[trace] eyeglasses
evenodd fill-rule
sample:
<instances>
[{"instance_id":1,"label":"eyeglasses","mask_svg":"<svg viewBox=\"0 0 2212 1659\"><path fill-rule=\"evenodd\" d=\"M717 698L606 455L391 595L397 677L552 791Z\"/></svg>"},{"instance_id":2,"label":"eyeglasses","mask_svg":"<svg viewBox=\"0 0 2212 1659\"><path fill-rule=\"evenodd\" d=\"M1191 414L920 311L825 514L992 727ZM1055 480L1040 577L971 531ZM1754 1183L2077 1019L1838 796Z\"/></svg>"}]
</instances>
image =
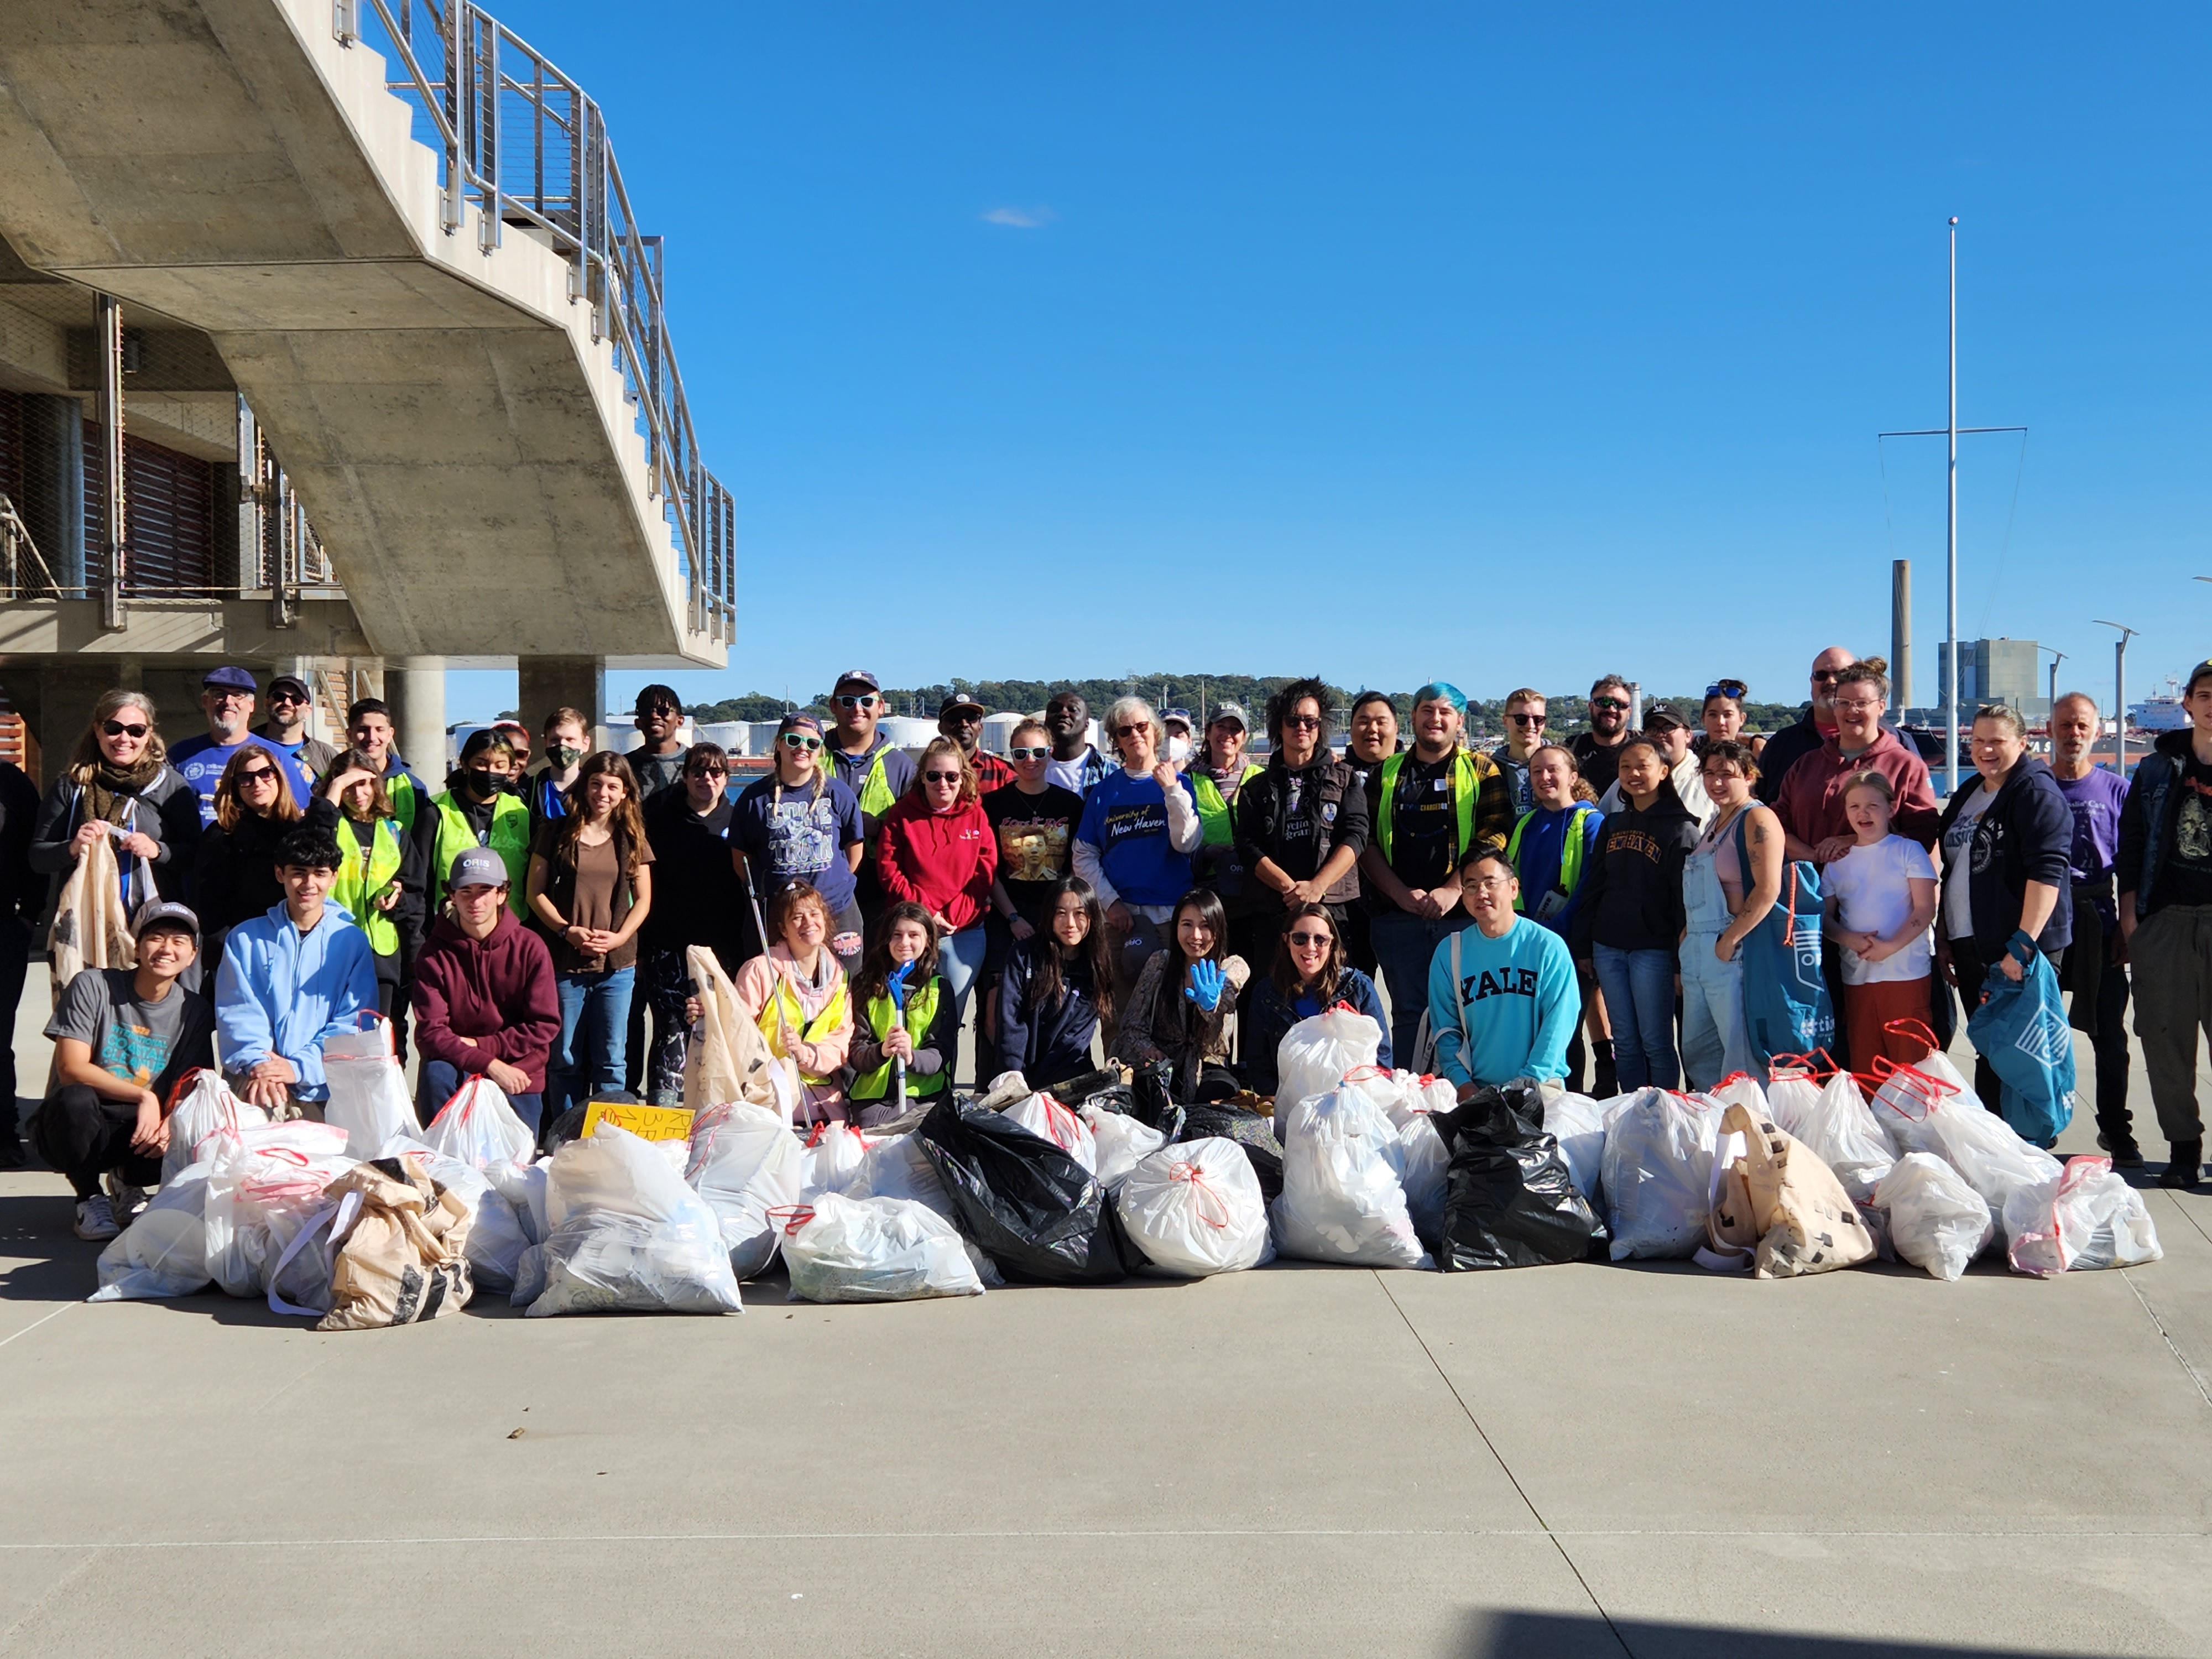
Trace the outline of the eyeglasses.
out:
<instances>
[{"instance_id":1,"label":"eyeglasses","mask_svg":"<svg viewBox=\"0 0 2212 1659\"><path fill-rule=\"evenodd\" d=\"M1051 750L1048 746L1010 746L1007 752L1011 760L1018 763L1033 760L1048 760L1051 755Z\"/></svg>"},{"instance_id":2,"label":"eyeglasses","mask_svg":"<svg viewBox=\"0 0 2212 1659\"><path fill-rule=\"evenodd\" d=\"M1325 932L1313 932L1302 931L1292 933L1287 935L1290 944L1295 947L1310 948L1327 947L1334 943L1333 936Z\"/></svg>"},{"instance_id":3,"label":"eyeglasses","mask_svg":"<svg viewBox=\"0 0 2212 1659\"><path fill-rule=\"evenodd\" d=\"M1747 686L1743 681L1734 679L1722 679L1708 685L1704 695L1708 698L1717 696L1740 699L1747 695Z\"/></svg>"},{"instance_id":4,"label":"eyeglasses","mask_svg":"<svg viewBox=\"0 0 2212 1659\"><path fill-rule=\"evenodd\" d=\"M690 766L685 769L686 775L695 778L720 778L726 775L726 767L703 763Z\"/></svg>"},{"instance_id":5,"label":"eyeglasses","mask_svg":"<svg viewBox=\"0 0 2212 1659\"><path fill-rule=\"evenodd\" d=\"M1841 671L1816 669L1811 672L1811 683L1816 684L1832 684L1838 681Z\"/></svg>"},{"instance_id":6,"label":"eyeglasses","mask_svg":"<svg viewBox=\"0 0 2212 1659\"><path fill-rule=\"evenodd\" d=\"M230 688L207 688L204 694L213 701L219 703L253 701L255 695L253 691Z\"/></svg>"},{"instance_id":7,"label":"eyeglasses","mask_svg":"<svg viewBox=\"0 0 2212 1659\"><path fill-rule=\"evenodd\" d=\"M275 780L279 775L274 768L265 766L255 769L241 770L238 775L240 782L251 785Z\"/></svg>"},{"instance_id":8,"label":"eyeglasses","mask_svg":"<svg viewBox=\"0 0 2212 1659\"><path fill-rule=\"evenodd\" d=\"M1631 706L1626 701L1611 698L1593 698L1589 700L1592 709L1607 709L1619 712L1626 712Z\"/></svg>"},{"instance_id":9,"label":"eyeglasses","mask_svg":"<svg viewBox=\"0 0 2212 1659\"><path fill-rule=\"evenodd\" d=\"M105 735L111 737L128 736L132 738L142 738L147 736L150 729L149 726L143 724L128 724L111 720L103 723L102 729Z\"/></svg>"},{"instance_id":10,"label":"eyeglasses","mask_svg":"<svg viewBox=\"0 0 2212 1659\"><path fill-rule=\"evenodd\" d=\"M876 694L842 695L835 698L836 706L849 710L872 708L880 700Z\"/></svg>"},{"instance_id":11,"label":"eyeglasses","mask_svg":"<svg viewBox=\"0 0 2212 1659\"><path fill-rule=\"evenodd\" d=\"M1282 724L1285 729L1309 730L1319 730L1323 723L1318 716L1290 715L1284 718Z\"/></svg>"},{"instance_id":12,"label":"eyeglasses","mask_svg":"<svg viewBox=\"0 0 2212 1659\"><path fill-rule=\"evenodd\" d=\"M930 770L924 774L925 781L933 783L959 784L963 780L963 774L957 770L951 771Z\"/></svg>"},{"instance_id":13,"label":"eyeglasses","mask_svg":"<svg viewBox=\"0 0 2212 1659\"><path fill-rule=\"evenodd\" d=\"M1494 872L1490 874L1475 876L1469 884L1478 890L1493 890L1502 889L1510 884L1515 878Z\"/></svg>"},{"instance_id":14,"label":"eyeglasses","mask_svg":"<svg viewBox=\"0 0 2212 1659\"><path fill-rule=\"evenodd\" d=\"M781 740L786 748L792 750L811 752L819 750L823 745L820 738L795 732L782 733Z\"/></svg>"},{"instance_id":15,"label":"eyeglasses","mask_svg":"<svg viewBox=\"0 0 2212 1659\"><path fill-rule=\"evenodd\" d=\"M1546 724L1547 715L1543 713L1527 713L1508 714L1506 719L1510 722L1526 726L1540 727Z\"/></svg>"},{"instance_id":16,"label":"eyeglasses","mask_svg":"<svg viewBox=\"0 0 2212 1659\"><path fill-rule=\"evenodd\" d=\"M1883 705L1879 699L1847 699L1836 698L1833 704L1838 709L1856 712L1864 712L1880 708Z\"/></svg>"}]
</instances>

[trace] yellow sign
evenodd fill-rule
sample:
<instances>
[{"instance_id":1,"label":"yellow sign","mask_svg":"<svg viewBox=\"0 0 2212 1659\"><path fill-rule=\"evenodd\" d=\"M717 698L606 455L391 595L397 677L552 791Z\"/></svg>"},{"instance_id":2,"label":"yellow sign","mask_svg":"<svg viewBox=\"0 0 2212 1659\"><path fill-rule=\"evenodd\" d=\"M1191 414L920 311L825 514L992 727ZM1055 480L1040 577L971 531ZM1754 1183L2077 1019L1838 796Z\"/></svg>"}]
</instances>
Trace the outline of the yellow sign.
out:
<instances>
[{"instance_id":1,"label":"yellow sign","mask_svg":"<svg viewBox=\"0 0 2212 1659\"><path fill-rule=\"evenodd\" d=\"M690 1109L623 1102L590 1102L582 1125L582 1133L588 1138L600 1124L609 1124L649 1140L682 1140L689 1138L696 1113Z\"/></svg>"}]
</instances>

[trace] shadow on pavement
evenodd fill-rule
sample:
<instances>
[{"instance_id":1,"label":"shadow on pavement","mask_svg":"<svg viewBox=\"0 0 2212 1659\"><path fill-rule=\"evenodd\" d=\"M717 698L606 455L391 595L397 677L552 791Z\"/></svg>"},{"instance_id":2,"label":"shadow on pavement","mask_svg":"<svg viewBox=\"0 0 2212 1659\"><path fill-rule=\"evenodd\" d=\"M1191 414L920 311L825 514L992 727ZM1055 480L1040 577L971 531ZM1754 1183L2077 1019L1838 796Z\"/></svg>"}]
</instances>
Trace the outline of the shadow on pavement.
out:
<instances>
[{"instance_id":1,"label":"shadow on pavement","mask_svg":"<svg viewBox=\"0 0 2212 1659\"><path fill-rule=\"evenodd\" d=\"M1598 1616L1516 1613L1472 1614L1461 1641L1449 1650L1451 1659L1620 1659L1624 1653L1634 1659L2028 1659L2030 1650L1837 1637L1652 1620L1607 1620ZM2037 1649L2034 1659L2067 1659Z\"/></svg>"}]
</instances>

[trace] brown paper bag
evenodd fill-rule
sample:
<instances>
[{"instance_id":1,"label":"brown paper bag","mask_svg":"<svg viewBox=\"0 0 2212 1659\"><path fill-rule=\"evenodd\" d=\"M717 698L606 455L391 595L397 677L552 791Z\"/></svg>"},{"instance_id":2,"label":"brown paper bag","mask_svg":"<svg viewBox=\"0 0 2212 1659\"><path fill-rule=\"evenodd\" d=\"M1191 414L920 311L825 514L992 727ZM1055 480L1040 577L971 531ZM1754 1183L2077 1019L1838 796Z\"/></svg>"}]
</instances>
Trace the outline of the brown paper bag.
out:
<instances>
[{"instance_id":1,"label":"brown paper bag","mask_svg":"<svg viewBox=\"0 0 2212 1659\"><path fill-rule=\"evenodd\" d=\"M709 949L695 945L687 950L688 966L702 1006L696 1039L688 1047L684 1073L683 1105L696 1113L713 1106L744 1102L778 1111L788 1125L799 1092L795 1067L772 1054L757 1024L741 1009L732 984Z\"/></svg>"},{"instance_id":2,"label":"brown paper bag","mask_svg":"<svg viewBox=\"0 0 2212 1659\"><path fill-rule=\"evenodd\" d=\"M56 1001L69 982L86 968L135 968L135 945L119 886L120 874L112 837L104 836L92 843L68 875L59 896L49 939L50 968Z\"/></svg>"},{"instance_id":3,"label":"brown paper bag","mask_svg":"<svg viewBox=\"0 0 2212 1659\"><path fill-rule=\"evenodd\" d=\"M456 1312L469 1301L473 1287L464 1250L473 1217L459 1196L396 1158L357 1165L331 1182L325 1196L342 1207L333 1230L331 1267L332 1310L316 1328L326 1331L375 1328L415 1322Z\"/></svg>"},{"instance_id":4,"label":"brown paper bag","mask_svg":"<svg viewBox=\"0 0 2212 1659\"><path fill-rule=\"evenodd\" d=\"M1745 1137L1745 1152L1718 1170L1708 1228L1713 1254L1726 1258L1750 1255L1756 1277L1770 1279L1824 1272L1870 1260L1875 1253L1874 1239L1839 1180L1820 1158L1772 1123L1738 1104L1729 1106L1719 1126L1722 1137L1738 1132Z\"/></svg>"}]
</instances>

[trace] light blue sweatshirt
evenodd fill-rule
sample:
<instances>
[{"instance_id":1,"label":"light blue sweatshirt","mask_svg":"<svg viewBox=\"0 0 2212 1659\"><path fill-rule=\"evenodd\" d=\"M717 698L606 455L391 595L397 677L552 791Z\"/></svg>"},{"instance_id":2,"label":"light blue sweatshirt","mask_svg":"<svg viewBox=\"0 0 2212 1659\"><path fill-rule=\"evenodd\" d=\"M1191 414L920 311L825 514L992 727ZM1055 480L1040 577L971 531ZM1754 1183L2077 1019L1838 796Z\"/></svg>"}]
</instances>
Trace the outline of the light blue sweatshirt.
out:
<instances>
[{"instance_id":1,"label":"light blue sweatshirt","mask_svg":"<svg viewBox=\"0 0 2212 1659\"><path fill-rule=\"evenodd\" d=\"M328 1095L321 1047L328 1036L356 1029L359 1011L378 1007L374 953L367 936L342 906L329 903L314 930L302 934L281 902L263 915L234 927L228 936L216 980L216 1008L219 1056L226 1073L243 1072L274 1054L290 1062L299 1077L293 1091L302 1099L320 1100Z\"/></svg>"},{"instance_id":2,"label":"light blue sweatshirt","mask_svg":"<svg viewBox=\"0 0 2212 1659\"><path fill-rule=\"evenodd\" d=\"M1565 1053L1581 1012L1579 990L1570 950L1555 933L1520 915L1504 936L1492 940L1476 927L1467 927L1440 942L1432 957L1429 981L1429 1015L1437 1072L1455 1083L1499 1085L1521 1077L1557 1080L1565 1076ZM1459 952L1456 976L1452 957L1455 942Z\"/></svg>"}]
</instances>

